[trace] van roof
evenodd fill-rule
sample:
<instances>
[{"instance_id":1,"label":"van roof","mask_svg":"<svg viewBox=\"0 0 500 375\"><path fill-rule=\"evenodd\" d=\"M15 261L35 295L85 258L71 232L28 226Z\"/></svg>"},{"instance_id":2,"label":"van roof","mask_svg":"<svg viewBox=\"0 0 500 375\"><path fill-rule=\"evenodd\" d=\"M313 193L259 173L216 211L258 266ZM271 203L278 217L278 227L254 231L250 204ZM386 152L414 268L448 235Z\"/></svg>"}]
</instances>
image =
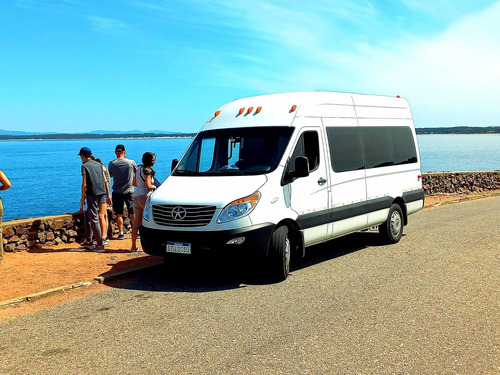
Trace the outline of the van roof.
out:
<instances>
[{"instance_id":1,"label":"van roof","mask_svg":"<svg viewBox=\"0 0 500 375\"><path fill-rule=\"evenodd\" d=\"M385 114L391 111L389 118L400 118L411 119L411 114L408 103L405 98L374 95L369 95L321 91L313 91L309 92L298 92L264 95L244 98L232 101L220 107L206 124L204 130L241 127L268 126L291 126L295 117L320 117L343 118L354 118L362 116L376 116L380 118L382 110Z\"/></svg>"}]
</instances>

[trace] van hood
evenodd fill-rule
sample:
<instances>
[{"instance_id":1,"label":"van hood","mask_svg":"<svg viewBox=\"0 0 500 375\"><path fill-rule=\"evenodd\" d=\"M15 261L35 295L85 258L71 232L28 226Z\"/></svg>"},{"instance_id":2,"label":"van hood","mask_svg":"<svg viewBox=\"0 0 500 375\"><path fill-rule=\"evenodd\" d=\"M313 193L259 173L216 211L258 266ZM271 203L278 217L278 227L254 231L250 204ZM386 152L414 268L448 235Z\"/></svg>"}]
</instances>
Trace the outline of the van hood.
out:
<instances>
[{"instance_id":1,"label":"van hood","mask_svg":"<svg viewBox=\"0 0 500 375\"><path fill-rule=\"evenodd\" d=\"M266 175L253 175L251 176L169 176L153 194L151 200L153 204L198 205L214 205L218 208L222 208L233 201L251 195L260 188L268 181Z\"/></svg>"}]
</instances>

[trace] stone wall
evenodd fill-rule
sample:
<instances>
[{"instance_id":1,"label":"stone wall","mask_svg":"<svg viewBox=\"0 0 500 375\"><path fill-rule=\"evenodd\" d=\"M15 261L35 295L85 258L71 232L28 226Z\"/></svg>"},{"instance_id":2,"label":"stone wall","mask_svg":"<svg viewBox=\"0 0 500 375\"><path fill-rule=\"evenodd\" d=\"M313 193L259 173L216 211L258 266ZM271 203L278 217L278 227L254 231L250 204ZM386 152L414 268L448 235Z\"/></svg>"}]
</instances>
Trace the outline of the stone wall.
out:
<instances>
[{"instance_id":1,"label":"stone wall","mask_svg":"<svg viewBox=\"0 0 500 375\"><path fill-rule=\"evenodd\" d=\"M494 171L492 172L452 172L430 173L423 173L423 185L425 193L428 196L432 195L455 194L475 194L487 191L500 190L500 171Z\"/></svg>"},{"instance_id":2,"label":"stone wall","mask_svg":"<svg viewBox=\"0 0 500 375\"><path fill-rule=\"evenodd\" d=\"M38 247L50 247L58 244L79 242L84 240L84 230L83 213L77 213L12 221L3 223L3 241L5 251L23 251ZM423 187L426 195L463 194L475 194L500 189L500 171L493 172L455 172L429 173L423 174ZM108 236L117 234L116 222L112 219ZM130 230L130 221L125 218L124 225L125 229ZM112 212L108 209L108 217L112 218Z\"/></svg>"},{"instance_id":3,"label":"stone wall","mask_svg":"<svg viewBox=\"0 0 500 375\"><path fill-rule=\"evenodd\" d=\"M78 212L76 213L9 221L2 224L4 251L9 252L24 251L30 249L40 247L49 247L64 243L84 242L85 233L83 213ZM112 236L118 233L116 222L113 218L109 222L108 236ZM124 219L124 230L130 230L131 226L128 218ZM112 211L108 209L108 218L112 218Z\"/></svg>"}]
</instances>

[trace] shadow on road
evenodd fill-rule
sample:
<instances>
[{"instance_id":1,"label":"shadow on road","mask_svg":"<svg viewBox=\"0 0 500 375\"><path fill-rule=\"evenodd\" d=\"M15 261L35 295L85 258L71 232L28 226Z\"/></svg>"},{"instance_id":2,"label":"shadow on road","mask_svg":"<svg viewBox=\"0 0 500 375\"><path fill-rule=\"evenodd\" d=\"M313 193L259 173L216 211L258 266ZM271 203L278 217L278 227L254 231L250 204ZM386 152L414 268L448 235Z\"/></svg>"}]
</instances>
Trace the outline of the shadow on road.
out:
<instances>
[{"instance_id":1,"label":"shadow on road","mask_svg":"<svg viewBox=\"0 0 500 375\"><path fill-rule=\"evenodd\" d=\"M241 288L250 285L266 285L274 283L267 276L265 263L259 259L235 256L230 258L217 256L210 257L179 259L169 264L160 264L141 271L139 275L130 281L118 283L114 282L105 283L113 287L134 290L166 292L178 292L201 293ZM373 232L359 232L307 248L306 257L298 262L293 262L291 268L291 278L294 272L367 248L385 245L378 234ZM116 263L121 269L125 268L123 263L128 261Z\"/></svg>"}]
</instances>

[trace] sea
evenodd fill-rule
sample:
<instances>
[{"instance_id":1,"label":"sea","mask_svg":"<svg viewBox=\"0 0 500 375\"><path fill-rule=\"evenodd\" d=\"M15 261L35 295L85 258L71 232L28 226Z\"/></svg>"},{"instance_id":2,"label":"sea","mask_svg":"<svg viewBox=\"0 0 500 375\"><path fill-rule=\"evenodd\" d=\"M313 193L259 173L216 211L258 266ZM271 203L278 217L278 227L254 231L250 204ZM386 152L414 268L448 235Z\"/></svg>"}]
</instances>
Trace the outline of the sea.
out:
<instances>
[{"instance_id":1,"label":"sea","mask_svg":"<svg viewBox=\"0 0 500 375\"><path fill-rule=\"evenodd\" d=\"M77 155L81 147L85 146L90 148L96 158L100 158L106 166L115 158L114 149L117 144L125 144L127 156L140 164L143 152L149 151L156 154L156 177L162 181L170 174L171 161L175 158L180 159L184 152L191 142L192 138L133 138L129 139L89 139L67 140L30 140L0 141L0 167L12 182L12 189L0 191L0 195L3 201L4 211L3 221L53 215L79 211L81 180L81 159ZM422 168L422 172L459 171L485 171L500 170L500 134L486 135L419 135L418 139Z\"/></svg>"}]
</instances>

